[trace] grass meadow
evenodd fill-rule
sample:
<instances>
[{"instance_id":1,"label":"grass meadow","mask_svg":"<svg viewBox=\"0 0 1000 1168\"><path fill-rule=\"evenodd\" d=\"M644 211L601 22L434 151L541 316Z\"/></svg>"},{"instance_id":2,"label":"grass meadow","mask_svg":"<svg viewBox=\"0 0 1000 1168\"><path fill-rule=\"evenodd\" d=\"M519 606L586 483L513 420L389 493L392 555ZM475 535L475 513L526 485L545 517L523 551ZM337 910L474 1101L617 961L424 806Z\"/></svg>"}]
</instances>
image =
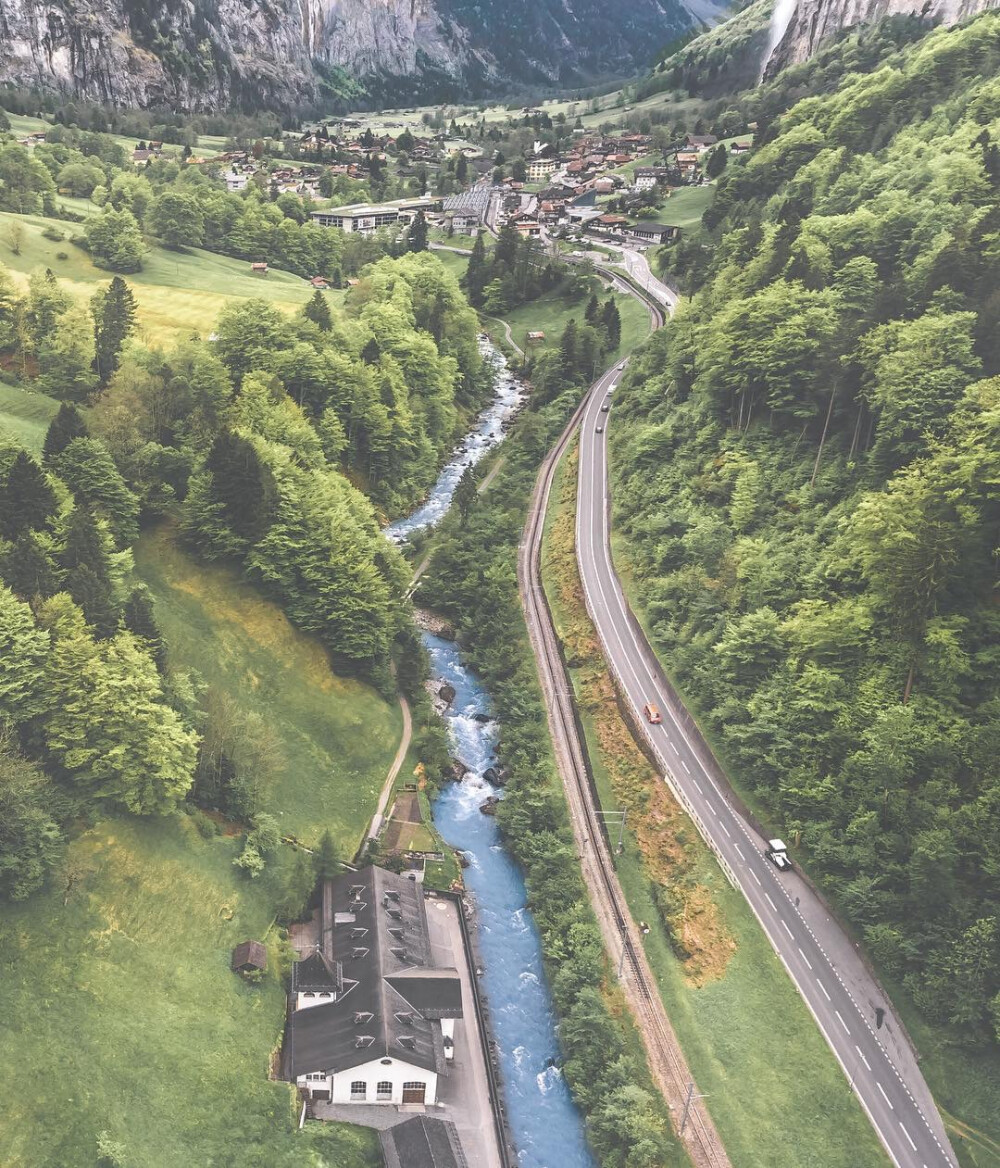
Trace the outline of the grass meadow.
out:
<instances>
[{"instance_id":1,"label":"grass meadow","mask_svg":"<svg viewBox=\"0 0 1000 1168\"><path fill-rule=\"evenodd\" d=\"M0 381L0 444L8 442L23 446L37 456L41 454L42 447L48 426L58 409L59 403L46 395Z\"/></svg>"},{"instance_id":2,"label":"grass meadow","mask_svg":"<svg viewBox=\"0 0 1000 1168\"><path fill-rule=\"evenodd\" d=\"M174 252L155 246L148 249L140 272L124 276L138 300L138 336L150 343L168 343L182 336L209 333L224 305L233 300L262 297L289 313L301 308L314 292L308 282L293 274L273 269L265 276L251 275L249 263L198 249ZM0 213L0 261L9 269L17 283L24 288L32 271L50 268L69 293L82 300L92 295L97 284L106 284L114 274L97 267L86 251L68 241L70 236L81 231L79 225L40 216ZM24 228L19 254L15 255L6 239L7 228L14 221ZM42 233L52 227L66 235L63 240L49 240ZM325 294L338 304L345 293L333 289Z\"/></svg>"},{"instance_id":3,"label":"grass meadow","mask_svg":"<svg viewBox=\"0 0 1000 1168\"><path fill-rule=\"evenodd\" d=\"M312 1124L299 1133L291 1087L268 1079L269 1059L280 1038L284 1015L281 957L270 923L273 892L267 875L251 882L232 865L238 844L228 837L201 838L190 818L181 814L160 820L108 820L75 839L53 890L22 905L5 904L0 915L0 1090L5 1120L0 1125L0 1162L7 1168L97 1168L97 1134L105 1131L124 1146L127 1168L164 1168L174 1165L262 1168L374 1168L382 1163L374 1133L347 1126ZM260 984L248 985L229 970L230 948L247 937L269 940L269 969Z\"/></svg>"},{"instance_id":4,"label":"grass meadow","mask_svg":"<svg viewBox=\"0 0 1000 1168\"><path fill-rule=\"evenodd\" d=\"M198 563L179 546L172 526L165 524L143 534L135 548L136 572L153 592L156 617L168 645L168 660L177 667L195 671L205 685L229 695L244 710L263 715L277 740L279 760L273 785L264 793L262 809L276 815L283 832L312 844L329 827L342 857L351 858L362 839L400 740L403 726L398 705L386 703L368 684L333 673L326 651L318 642L294 628L277 605L266 599L233 568Z\"/></svg>"},{"instance_id":5,"label":"grass meadow","mask_svg":"<svg viewBox=\"0 0 1000 1168\"><path fill-rule=\"evenodd\" d=\"M618 874L634 917L651 926L643 942L666 1008L700 1091L708 1094L707 1104L733 1163L741 1168L872 1168L889 1163L837 1063L741 895L731 888L695 829L666 794L669 807L664 853L644 859L636 833L626 831L626 849L618 861ZM572 539L575 498L575 462L563 457L554 486L543 551L543 580L560 639L574 638L567 655L598 793L605 811L620 809L608 763L620 766L620 757L610 759L603 745L628 732L612 698L594 701L605 668L599 654L579 651L580 645L595 644L576 578ZM697 961L685 963L675 953L653 897L650 869L687 896L684 940L690 949L701 943ZM648 840L647 821L664 801L640 797L642 835ZM641 756L631 767L647 784L661 782Z\"/></svg>"}]
</instances>

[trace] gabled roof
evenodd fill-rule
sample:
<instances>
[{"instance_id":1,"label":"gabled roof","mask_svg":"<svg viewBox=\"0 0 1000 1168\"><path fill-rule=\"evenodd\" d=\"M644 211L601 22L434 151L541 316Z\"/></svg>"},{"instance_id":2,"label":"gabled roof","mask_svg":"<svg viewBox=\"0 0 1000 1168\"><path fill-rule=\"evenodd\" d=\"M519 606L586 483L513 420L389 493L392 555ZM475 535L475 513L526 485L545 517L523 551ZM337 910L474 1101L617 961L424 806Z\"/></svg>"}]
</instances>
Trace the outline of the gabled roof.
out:
<instances>
[{"instance_id":1,"label":"gabled roof","mask_svg":"<svg viewBox=\"0 0 1000 1168\"><path fill-rule=\"evenodd\" d=\"M343 973L341 964L332 961L318 948L305 959L293 963L291 987L293 993L339 991L343 990Z\"/></svg>"},{"instance_id":2,"label":"gabled roof","mask_svg":"<svg viewBox=\"0 0 1000 1168\"><path fill-rule=\"evenodd\" d=\"M381 1133L380 1137L386 1168L458 1168L466 1161L461 1154L458 1134L453 1123L433 1117L421 1115L412 1118Z\"/></svg>"},{"instance_id":3,"label":"gabled roof","mask_svg":"<svg viewBox=\"0 0 1000 1168\"><path fill-rule=\"evenodd\" d=\"M324 922L323 951L297 965L310 965L305 974L293 973L293 989L307 973L311 978L335 963L344 983L336 1001L293 1012L288 1026L288 1065L292 1077L316 1071L342 1071L386 1056L430 1071L444 1068L440 1028L432 1025L432 1019L461 1016L461 987L455 970L436 970L430 963L430 948L422 887L415 882L373 866L324 882L322 918Z\"/></svg>"},{"instance_id":4,"label":"gabled roof","mask_svg":"<svg viewBox=\"0 0 1000 1168\"><path fill-rule=\"evenodd\" d=\"M237 945L233 950L231 962L231 968L235 971L239 970L248 965L264 971L267 965L267 950L263 943L253 940L247 940Z\"/></svg>"}]
</instances>

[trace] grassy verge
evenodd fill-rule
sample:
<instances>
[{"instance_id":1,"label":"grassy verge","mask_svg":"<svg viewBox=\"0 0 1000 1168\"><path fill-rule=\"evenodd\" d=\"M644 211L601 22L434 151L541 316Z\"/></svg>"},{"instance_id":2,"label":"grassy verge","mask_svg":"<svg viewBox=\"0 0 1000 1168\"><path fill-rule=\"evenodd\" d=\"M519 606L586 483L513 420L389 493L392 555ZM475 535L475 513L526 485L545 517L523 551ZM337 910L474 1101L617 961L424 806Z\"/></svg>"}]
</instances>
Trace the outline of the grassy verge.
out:
<instances>
[{"instance_id":1,"label":"grassy verge","mask_svg":"<svg viewBox=\"0 0 1000 1168\"><path fill-rule=\"evenodd\" d=\"M991 1050L975 1051L954 1042L947 1029L929 1023L899 984L877 971L920 1056L921 1069L938 1105L956 1153L963 1168L1000 1168L1000 1058ZM701 731L741 800L766 826L771 813L761 805L754 792L734 778L735 769L728 766L724 743L713 733L700 707L689 698L670 666L669 657L652 633L644 608L642 588L631 568L628 540L620 534L612 532L612 546L616 567L629 603L649 642L657 649L661 666L699 725ZM800 853L796 860L809 872L809 854Z\"/></svg>"},{"instance_id":2,"label":"grassy verge","mask_svg":"<svg viewBox=\"0 0 1000 1168\"><path fill-rule=\"evenodd\" d=\"M250 882L232 866L236 842L222 837L202 839L187 816L160 820L107 821L74 841L58 886L24 905L5 905L0 920L0 1017L0 1093L5 1103L0 1129L0 1162L8 1168L88 1168L99 1163L96 1138L104 1130L124 1145L128 1168L161 1168L165 1165L239 1165L243 1168L371 1168L382 1163L374 1133L338 1125L312 1125L298 1133L291 1087L268 1080L269 1058L280 1037L285 1012L279 954L270 925L272 891L266 877ZM244 938L268 936L270 966L261 984L250 986L229 971L230 948Z\"/></svg>"},{"instance_id":3,"label":"grassy verge","mask_svg":"<svg viewBox=\"0 0 1000 1168\"><path fill-rule=\"evenodd\" d=\"M742 897L728 885L707 847L635 743L615 701L613 688L585 608L576 568L574 538L577 451L575 446L557 471L543 552L543 580L565 651L602 805L607 811L627 808L631 825L618 873L634 915L651 925L644 944L665 1005L733 1163L748 1168L803 1163L819 1168L849 1168L887 1163L877 1140L827 1047Z\"/></svg>"},{"instance_id":4,"label":"grassy verge","mask_svg":"<svg viewBox=\"0 0 1000 1168\"><path fill-rule=\"evenodd\" d=\"M125 277L137 297L140 337L150 342L168 341L197 332L207 333L229 300L263 297L289 313L302 306L313 293L307 281L289 273L274 269L265 276L253 276L245 262L198 249L175 252L152 246L144 257L142 271ZM81 299L91 296L97 283L107 283L113 274L95 266L87 252L69 242L69 236L80 232L81 226L39 216L23 216L0 212L0 233L12 219L24 226L23 237L17 256L7 247L0 254L0 259L23 287L33 270L50 268L69 292ZM67 237L61 240L49 240L41 233L48 227L60 231ZM326 295L337 304L345 293L332 290Z\"/></svg>"},{"instance_id":5,"label":"grassy verge","mask_svg":"<svg viewBox=\"0 0 1000 1168\"><path fill-rule=\"evenodd\" d=\"M326 652L316 641L294 628L277 605L267 600L231 568L199 564L180 548L170 525L162 525L140 537L135 552L137 573L153 592L156 616L168 645L170 660L178 667L195 671L207 685L229 695L244 711L260 713L272 729L279 757L275 780L263 796L264 809L276 815L283 832L312 843L329 827L343 856L353 855L369 822L400 739L401 717L397 704L385 702L369 685L333 674Z\"/></svg>"},{"instance_id":6,"label":"grassy verge","mask_svg":"<svg viewBox=\"0 0 1000 1168\"><path fill-rule=\"evenodd\" d=\"M48 426L58 409L59 403L46 395L0 382L0 442L8 441L23 446L36 455L40 455Z\"/></svg>"}]
</instances>

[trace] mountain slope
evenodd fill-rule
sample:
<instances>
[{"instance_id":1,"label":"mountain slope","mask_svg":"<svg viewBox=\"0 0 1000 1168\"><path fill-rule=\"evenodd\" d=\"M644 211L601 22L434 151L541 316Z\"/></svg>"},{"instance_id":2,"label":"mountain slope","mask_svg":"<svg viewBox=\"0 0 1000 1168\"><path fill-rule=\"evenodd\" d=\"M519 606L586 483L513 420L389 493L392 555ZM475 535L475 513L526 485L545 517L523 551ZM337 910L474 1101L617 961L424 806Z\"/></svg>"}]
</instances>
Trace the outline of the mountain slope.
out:
<instances>
[{"instance_id":1,"label":"mountain slope","mask_svg":"<svg viewBox=\"0 0 1000 1168\"><path fill-rule=\"evenodd\" d=\"M139 0L0 0L0 82L43 87L117 105L165 105L181 109L299 105L317 99L331 70L341 70L365 82L373 95L437 94L451 96L495 92L526 84L572 83L611 73L630 73L647 61L650 49L692 26L692 15L682 0L633 0L623 11L596 0L513 0L509 3L439 0L164 0L155 7Z\"/></svg>"}]
</instances>

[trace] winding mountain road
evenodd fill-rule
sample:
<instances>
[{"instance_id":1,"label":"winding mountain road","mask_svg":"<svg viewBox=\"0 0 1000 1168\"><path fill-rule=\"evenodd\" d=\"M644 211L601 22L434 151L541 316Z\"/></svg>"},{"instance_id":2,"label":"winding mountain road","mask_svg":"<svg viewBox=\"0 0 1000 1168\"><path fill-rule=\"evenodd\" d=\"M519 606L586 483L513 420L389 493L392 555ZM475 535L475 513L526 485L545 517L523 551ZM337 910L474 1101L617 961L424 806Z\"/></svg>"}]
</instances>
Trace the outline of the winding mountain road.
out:
<instances>
[{"instance_id":1,"label":"winding mountain road","mask_svg":"<svg viewBox=\"0 0 1000 1168\"><path fill-rule=\"evenodd\" d=\"M745 813L694 722L671 687L625 597L611 554L607 430L614 411L603 412L622 373L616 369L593 384L579 416L580 440L576 553L588 609L623 697L629 702L668 784L714 852L727 877L745 897L836 1056L889 1155L898 1168L954 1168L957 1164L938 1112L911 1047L890 1003L853 943L811 885L795 871L781 873L764 857L765 839ZM664 718L660 725L646 723L642 711L646 702L657 704ZM808 1131L802 1131L801 1163L808 1163Z\"/></svg>"}]
</instances>

